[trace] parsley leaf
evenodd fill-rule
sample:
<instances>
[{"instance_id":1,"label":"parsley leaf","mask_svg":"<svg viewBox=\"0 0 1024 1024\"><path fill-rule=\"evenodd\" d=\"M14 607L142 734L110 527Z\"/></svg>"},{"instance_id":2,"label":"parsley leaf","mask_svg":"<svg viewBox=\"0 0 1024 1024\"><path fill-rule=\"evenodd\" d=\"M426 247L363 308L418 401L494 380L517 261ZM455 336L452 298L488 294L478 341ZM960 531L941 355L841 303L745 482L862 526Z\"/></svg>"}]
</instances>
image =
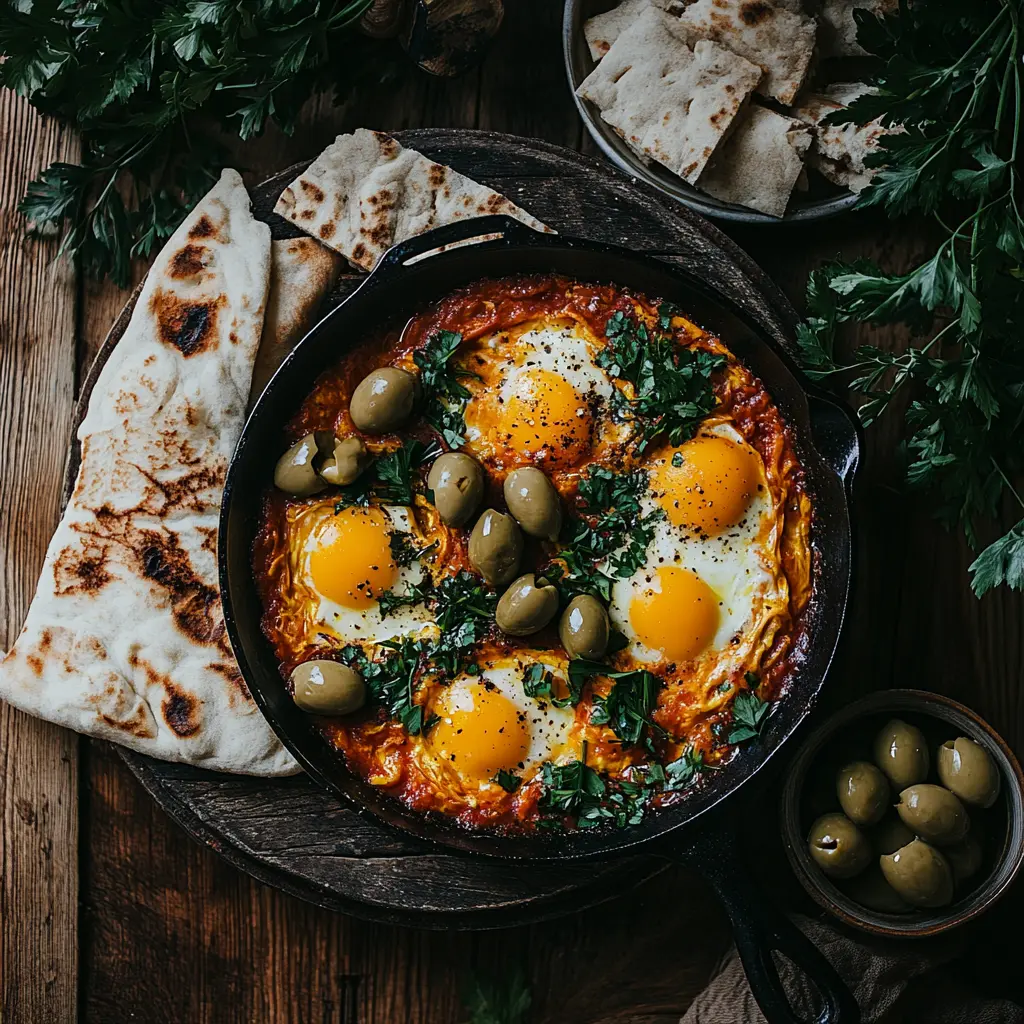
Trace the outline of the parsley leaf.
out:
<instances>
[{"instance_id":1,"label":"parsley leaf","mask_svg":"<svg viewBox=\"0 0 1024 1024\"><path fill-rule=\"evenodd\" d=\"M1021 520L1006 534L985 548L969 568L973 575L972 586L977 596L981 596L990 589L1005 583L1013 589L1020 590L1024 589L1024 520Z\"/></svg>"},{"instance_id":2,"label":"parsley leaf","mask_svg":"<svg viewBox=\"0 0 1024 1024\"><path fill-rule=\"evenodd\" d=\"M582 684L578 678L570 677L568 684L568 694L561 698L555 696L555 678L552 672L546 669L542 663L536 662L527 667L523 676L523 684L526 695L539 700L544 700L559 708L578 705L581 696Z\"/></svg>"},{"instance_id":3,"label":"parsley leaf","mask_svg":"<svg viewBox=\"0 0 1024 1024\"><path fill-rule=\"evenodd\" d=\"M420 386L427 397L424 417L444 439L449 448L457 449L465 443L465 427L464 412L471 393L460 381L467 378L479 379L476 374L450 362L462 341L461 333L445 330L433 332L422 348L413 353L413 360L420 369Z\"/></svg>"},{"instance_id":4,"label":"parsley leaf","mask_svg":"<svg viewBox=\"0 0 1024 1024\"><path fill-rule=\"evenodd\" d=\"M569 665L569 676L572 684L581 688L584 680L594 675L600 675L616 681L606 697L595 697L591 721L595 724L607 724L624 745L636 745L643 740L646 747L651 749L650 731L664 736L664 730L652 721L650 715L656 705L658 692L664 684L660 678L647 670L634 670L622 672L611 671L607 665L586 659L573 659Z\"/></svg>"},{"instance_id":5,"label":"parsley leaf","mask_svg":"<svg viewBox=\"0 0 1024 1024\"><path fill-rule=\"evenodd\" d=\"M769 713L770 705L749 691L743 690L736 694L732 709L732 728L728 734L726 741L730 744L742 743L759 737Z\"/></svg>"},{"instance_id":6,"label":"parsley leaf","mask_svg":"<svg viewBox=\"0 0 1024 1024\"><path fill-rule=\"evenodd\" d=\"M441 452L435 441L428 445L417 439L407 439L397 448L382 455L352 484L339 488L339 496L335 506L336 513L348 507L369 505L372 499L388 504L410 506L414 504L416 493L423 488L418 472L420 467Z\"/></svg>"},{"instance_id":7,"label":"parsley leaf","mask_svg":"<svg viewBox=\"0 0 1024 1024\"><path fill-rule=\"evenodd\" d=\"M522 783L522 779L513 772L505 769L500 769L492 780L508 793L514 793Z\"/></svg>"},{"instance_id":8,"label":"parsley leaf","mask_svg":"<svg viewBox=\"0 0 1024 1024\"><path fill-rule=\"evenodd\" d=\"M531 995L521 970L517 970L507 982L499 983L473 978L464 987L462 1001L470 1016L466 1024L524 1024L531 1005Z\"/></svg>"},{"instance_id":9,"label":"parsley leaf","mask_svg":"<svg viewBox=\"0 0 1024 1024\"><path fill-rule=\"evenodd\" d=\"M414 700L418 688L428 644L407 638L401 641L386 641L381 644L383 656L373 659L369 658L361 648L351 644L342 649L341 658L345 663L357 669L362 676L370 696L389 716L398 720L410 735L425 733L439 720L434 714L424 721L424 708Z\"/></svg>"},{"instance_id":10,"label":"parsley leaf","mask_svg":"<svg viewBox=\"0 0 1024 1024\"><path fill-rule=\"evenodd\" d=\"M585 764L585 760L576 760L560 766L546 761L542 767L541 776L544 789L539 805L544 810L561 812L594 821L592 816L601 805L606 792L606 785L599 772ZM580 827L586 827L580 819ZM583 755L585 759L586 750L584 745Z\"/></svg>"}]
</instances>

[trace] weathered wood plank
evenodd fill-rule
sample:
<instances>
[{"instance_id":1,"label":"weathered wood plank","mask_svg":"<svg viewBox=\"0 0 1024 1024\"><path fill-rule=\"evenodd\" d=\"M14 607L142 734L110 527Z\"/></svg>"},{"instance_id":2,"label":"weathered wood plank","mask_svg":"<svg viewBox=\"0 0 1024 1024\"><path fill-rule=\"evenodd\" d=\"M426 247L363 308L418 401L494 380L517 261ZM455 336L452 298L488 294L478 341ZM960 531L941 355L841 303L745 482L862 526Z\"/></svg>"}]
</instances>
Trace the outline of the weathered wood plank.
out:
<instances>
[{"instance_id":1,"label":"weathered wood plank","mask_svg":"<svg viewBox=\"0 0 1024 1024\"><path fill-rule=\"evenodd\" d=\"M0 94L0 356L0 548L0 648L7 649L18 635L58 513L65 448L51 439L67 436L74 401L76 285L67 264L54 264L57 241L31 239L15 207L31 177L55 159L74 159L79 146L69 131L39 117L9 91ZM77 1014L78 785L77 736L0 704L0 1017L9 1024L71 1023Z\"/></svg>"}]
</instances>

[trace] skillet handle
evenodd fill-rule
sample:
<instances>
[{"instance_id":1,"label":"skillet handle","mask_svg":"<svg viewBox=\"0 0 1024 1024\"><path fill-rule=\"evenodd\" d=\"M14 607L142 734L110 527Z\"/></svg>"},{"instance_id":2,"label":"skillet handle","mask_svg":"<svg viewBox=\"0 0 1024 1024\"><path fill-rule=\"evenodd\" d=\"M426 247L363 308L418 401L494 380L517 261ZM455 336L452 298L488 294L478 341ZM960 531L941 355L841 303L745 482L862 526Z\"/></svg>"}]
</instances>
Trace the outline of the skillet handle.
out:
<instances>
[{"instance_id":1,"label":"skillet handle","mask_svg":"<svg viewBox=\"0 0 1024 1024\"><path fill-rule=\"evenodd\" d=\"M769 1024L858 1024L860 1017L859 1007L840 976L822 954L779 908L771 905L753 883L740 858L735 837L730 832L702 830L688 837L692 842L676 852L711 882L729 917L737 949L753 994ZM813 1021L797 1014L790 1002L772 956L773 951L781 954L806 975L818 993L823 1007Z\"/></svg>"},{"instance_id":2,"label":"skillet handle","mask_svg":"<svg viewBox=\"0 0 1024 1024\"><path fill-rule=\"evenodd\" d=\"M449 246L490 235L499 235L504 239L521 244L542 243L550 235L535 230L515 218L505 215L490 215L462 219L394 244L383 256L370 276L376 278L389 276L408 262L442 246Z\"/></svg>"},{"instance_id":3,"label":"skillet handle","mask_svg":"<svg viewBox=\"0 0 1024 1024\"><path fill-rule=\"evenodd\" d=\"M860 428L853 414L848 408L832 398L817 392L807 392L809 406L811 430L816 448L829 466L843 481L848 491L851 487L854 475L859 464L861 452Z\"/></svg>"}]
</instances>

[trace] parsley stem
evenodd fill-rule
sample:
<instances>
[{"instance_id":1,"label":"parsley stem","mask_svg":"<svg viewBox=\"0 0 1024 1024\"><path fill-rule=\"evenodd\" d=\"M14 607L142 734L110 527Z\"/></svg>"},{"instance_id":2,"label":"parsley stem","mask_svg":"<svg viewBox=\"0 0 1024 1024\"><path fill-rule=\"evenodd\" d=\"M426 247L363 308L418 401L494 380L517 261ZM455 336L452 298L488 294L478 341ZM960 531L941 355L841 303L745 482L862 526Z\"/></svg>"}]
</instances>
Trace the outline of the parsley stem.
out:
<instances>
[{"instance_id":1,"label":"parsley stem","mask_svg":"<svg viewBox=\"0 0 1024 1024\"><path fill-rule=\"evenodd\" d=\"M1024 508L1024 500L1012 484L1004 471L994 457L990 455L990 461L998 474L1002 479L1005 485L1021 507Z\"/></svg>"}]
</instances>

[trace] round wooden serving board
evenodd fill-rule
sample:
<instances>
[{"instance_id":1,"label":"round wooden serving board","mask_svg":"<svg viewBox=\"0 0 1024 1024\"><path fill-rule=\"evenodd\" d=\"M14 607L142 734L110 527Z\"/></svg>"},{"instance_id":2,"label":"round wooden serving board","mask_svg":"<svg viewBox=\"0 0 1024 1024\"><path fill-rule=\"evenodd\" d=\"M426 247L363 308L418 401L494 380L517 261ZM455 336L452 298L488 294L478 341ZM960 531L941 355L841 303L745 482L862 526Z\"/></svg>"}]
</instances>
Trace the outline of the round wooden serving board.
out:
<instances>
[{"instance_id":1,"label":"round wooden serving board","mask_svg":"<svg viewBox=\"0 0 1024 1024\"><path fill-rule=\"evenodd\" d=\"M122 749L119 753L148 792L192 836L260 880L316 904L374 920L435 928L486 928L519 925L587 907L621 893L665 869L663 860L642 854L601 861L532 864L459 855L409 837L365 817L318 788L304 776L276 780L223 775L157 760ZM784 345L797 316L782 294L746 254L708 222L598 162L553 145L501 134L460 130L416 130L397 134L401 142L496 189L560 232L630 247L685 267L740 304L779 343ZM99 372L126 329L138 291L117 318L83 386L76 414L65 484L66 501L78 470L77 430ZM275 239L298 235L297 229L271 212L279 193L307 165L298 163L253 189L255 214L270 225ZM325 303L324 313L342 301L362 277L346 274Z\"/></svg>"}]
</instances>

